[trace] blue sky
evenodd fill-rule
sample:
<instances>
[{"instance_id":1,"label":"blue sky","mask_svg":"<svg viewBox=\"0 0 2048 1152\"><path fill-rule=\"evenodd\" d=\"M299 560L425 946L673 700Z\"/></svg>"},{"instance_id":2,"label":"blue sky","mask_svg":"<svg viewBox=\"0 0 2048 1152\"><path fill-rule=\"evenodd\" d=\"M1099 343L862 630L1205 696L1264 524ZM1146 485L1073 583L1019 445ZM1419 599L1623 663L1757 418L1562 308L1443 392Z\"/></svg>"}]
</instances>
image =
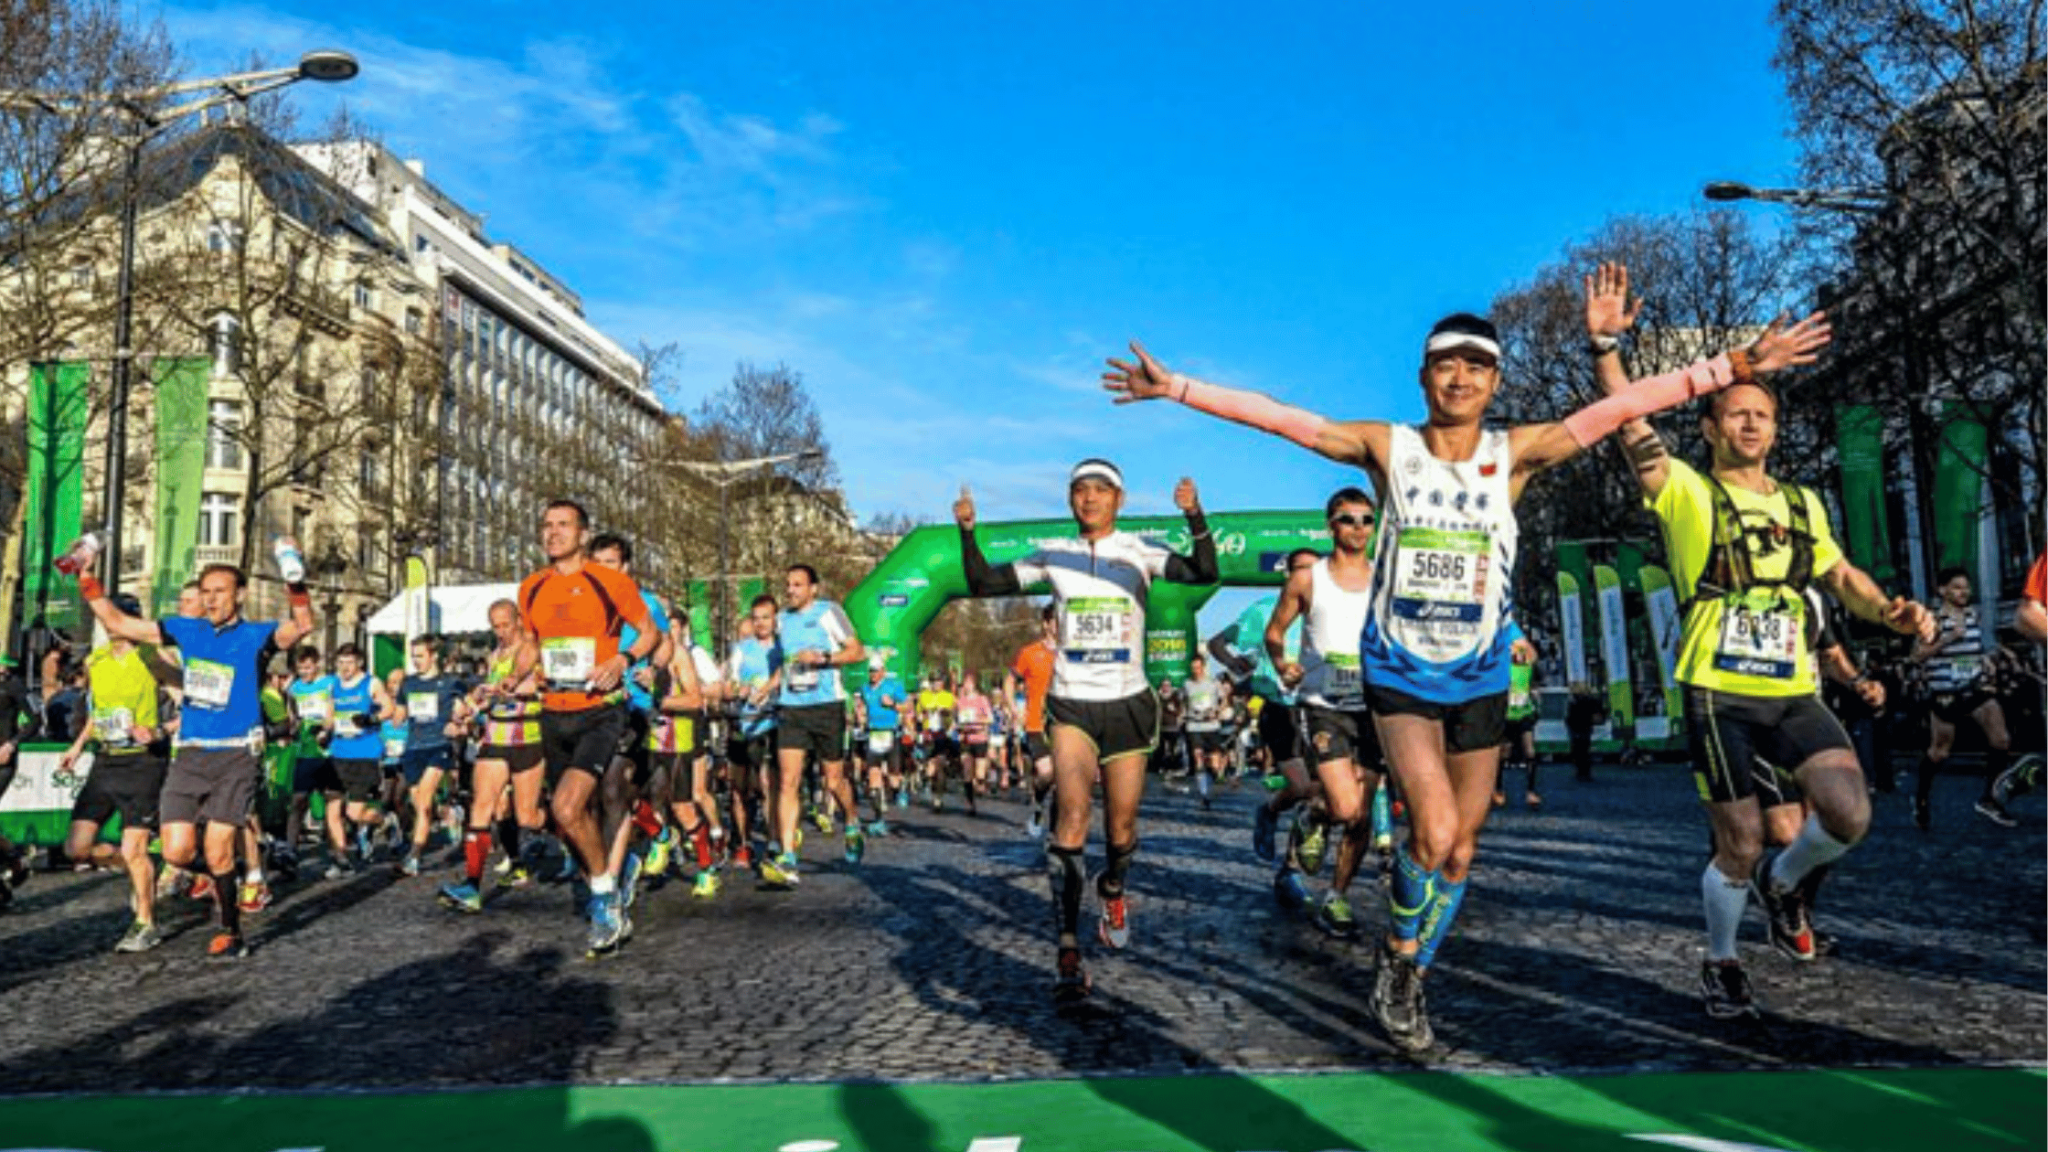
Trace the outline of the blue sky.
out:
<instances>
[{"instance_id":1,"label":"blue sky","mask_svg":"<svg viewBox=\"0 0 2048 1152\"><path fill-rule=\"evenodd\" d=\"M676 341L684 350L682 407L723 385L740 359L800 369L816 398L853 509L944 517L961 479L973 482L986 520L1060 514L1066 466L1099 453L1123 464L1136 512L1166 511L1177 476L1193 474L1210 509L1309 507L1354 476L1282 443L1159 404L1113 409L1096 385L1101 360L1137 336L1170 365L1347 418L1419 418L1415 373L1422 333L1445 312L1483 306L1612 215L1687 211L1706 179L1796 182L1767 3L1282 4L1255 16L1245 4L1022 5L789 3L553 6L454 0L431 5L368 3L183 4L160 11L195 76L331 45L357 53L364 70L351 84L293 89L309 124L342 98L390 145L582 294L592 318L623 343ZM1243 602L1219 596L1204 624Z\"/></svg>"}]
</instances>

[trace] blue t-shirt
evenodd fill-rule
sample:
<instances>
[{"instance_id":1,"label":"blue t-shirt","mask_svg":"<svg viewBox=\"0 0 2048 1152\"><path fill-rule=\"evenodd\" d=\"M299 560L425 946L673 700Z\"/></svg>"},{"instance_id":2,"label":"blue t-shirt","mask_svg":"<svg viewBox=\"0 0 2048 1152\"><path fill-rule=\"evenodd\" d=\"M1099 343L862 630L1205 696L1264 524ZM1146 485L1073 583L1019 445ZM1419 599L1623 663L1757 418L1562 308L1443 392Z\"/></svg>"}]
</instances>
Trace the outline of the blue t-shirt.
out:
<instances>
[{"instance_id":1,"label":"blue t-shirt","mask_svg":"<svg viewBox=\"0 0 2048 1152\"><path fill-rule=\"evenodd\" d=\"M177 743L180 747L211 748L255 747L263 726L260 692L263 670L278 624L240 619L218 630L208 619L172 617L157 622L166 640L179 649L184 671L184 697Z\"/></svg>"},{"instance_id":2,"label":"blue t-shirt","mask_svg":"<svg viewBox=\"0 0 2048 1152\"><path fill-rule=\"evenodd\" d=\"M1265 631L1278 601L1278 596L1269 596L1250 604L1235 621L1236 634L1229 647L1238 656L1255 664L1250 679L1251 692L1267 701L1292 706L1295 702L1295 694L1283 686L1265 645ZM1285 636L1284 649L1290 661L1298 661L1303 617L1298 617L1290 625Z\"/></svg>"},{"instance_id":3,"label":"blue t-shirt","mask_svg":"<svg viewBox=\"0 0 2048 1152\"><path fill-rule=\"evenodd\" d=\"M798 665L793 658L796 653L806 651L836 653L848 647L856 635L849 620L838 604L818 599L802 611L782 611L778 617L778 644L784 660L779 703L784 708L813 706L843 702L846 693L837 668L823 665Z\"/></svg>"},{"instance_id":4,"label":"blue t-shirt","mask_svg":"<svg viewBox=\"0 0 2048 1152\"><path fill-rule=\"evenodd\" d=\"M398 702L407 712L406 748L411 749L441 748L450 744L444 728L454 717L456 701L465 695L467 688L461 679L444 672L432 678L410 673L401 684Z\"/></svg>"},{"instance_id":5,"label":"blue t-shirt","mask_svg":"<svg viewBox=\"0 0 2048 1152\"><path fill-rule=\"evenodd\" d=\"M871 731L893 731L899 728L901 721L899 709L907 702L907 692L896 678L886 675L880 683L863 686L862 693L868 715L868 726ZM895 701L893 705L884 703L885 699Z\"/></svg>"},{"instance_id":6,"label":"blue t-shirt","mask_svg":"<svg viewBox=\"0 0 2048 1152\"><path fill-rule=\"evenodd\" d=\"M735 642L729 654L728 680L738 700L737 712L740 734L745 737L760 737L775 728L774 701L772 695L764 704L756 705L751 702L751 692L768 683L781 666L782 653L772 641L764 642L753 636L745 636Z\"/></svg>"},{"instance_id":7,"label":"blue t-shirt","mask_svg":"<svg viewBox=\"0 0 2048 1152\"><path fill-rule=\"evenodd\" d=\"M328 747L328 754L335 759L378 760L382 754L382 740L378 726L372 718L378 707L372 692L372 677L365 673L352 685L336 678L334 693L335 720L333 737ZM359 715L368 721L359 727L354 721Z\"/></svg>"},{"instance_id":8,"label":"blue t-shirt","mask_svg":"<svg viewBox=\"0 0 2048 1152\"><path fill-rule=\"evenodd\" d=\"M318 758L328 755L314 737L315 728L332 729L335 708L334 697L338 681L330 674L318 676L311 680L293 679L287 690L293 701L300 724L301 738L297 747L299 756Z\"/></svg>"},{"instance_id":9,"label":"blue t-shirt","mask_svg":"<svg viewBox=\"0 0 2048 1152\"><path fill-rule=\"evenodd\" d=\"M655 709L651 691L639 684L637 674L650 665L647 659L631 665L625 673L624 684L630 706L637 712L650 713ZM666 636L670 627L670 622L658 599L642 588L641 594L658 636ZM623 624L618 649L623 653L629 650L637 640L638 631L631 623Z\"/></svg>"}]
</instances>

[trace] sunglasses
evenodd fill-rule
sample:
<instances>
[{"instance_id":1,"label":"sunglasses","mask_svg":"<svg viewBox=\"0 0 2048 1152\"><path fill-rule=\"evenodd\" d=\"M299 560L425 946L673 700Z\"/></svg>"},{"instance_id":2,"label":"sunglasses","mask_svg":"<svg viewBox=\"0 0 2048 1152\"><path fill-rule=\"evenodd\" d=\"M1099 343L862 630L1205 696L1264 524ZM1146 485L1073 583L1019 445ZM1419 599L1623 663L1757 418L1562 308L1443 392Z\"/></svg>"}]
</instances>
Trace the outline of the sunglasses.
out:
<instances>
[{"instance_id":1,"label":"sunglasses","mask_svg":"<svg viewBox=\"0 0 2048 1152\"><path fill-rule=\"evenodd\" d=\"M1370 515L1359 515L1347 513L1342 513L1330 517L1330 522L1334 525L1341 525L1355 527L1370 527L1374 525L1376 519Z\"/></svg>"}]
</instances>

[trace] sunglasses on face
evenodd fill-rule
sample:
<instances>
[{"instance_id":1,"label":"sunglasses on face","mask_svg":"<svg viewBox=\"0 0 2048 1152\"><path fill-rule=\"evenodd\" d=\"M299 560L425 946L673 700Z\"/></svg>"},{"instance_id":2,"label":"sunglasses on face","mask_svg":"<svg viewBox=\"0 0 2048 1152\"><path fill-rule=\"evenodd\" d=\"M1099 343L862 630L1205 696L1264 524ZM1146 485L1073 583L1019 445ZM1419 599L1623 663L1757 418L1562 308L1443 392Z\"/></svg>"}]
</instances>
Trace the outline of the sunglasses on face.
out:
<instances>
[{"instance_id":1,"label":"sunglasses on face","mask_svg":"<svg viewBox=\"0 0 2048 1152\"><path fill-rule=\"evenodd\" d=\"M1348 513L1341 513L1330 518L1330 524L1357 527L1370 527L1374 525L1376 519L1371 515L1360 515Z\"/></svg>"}]
</instances>

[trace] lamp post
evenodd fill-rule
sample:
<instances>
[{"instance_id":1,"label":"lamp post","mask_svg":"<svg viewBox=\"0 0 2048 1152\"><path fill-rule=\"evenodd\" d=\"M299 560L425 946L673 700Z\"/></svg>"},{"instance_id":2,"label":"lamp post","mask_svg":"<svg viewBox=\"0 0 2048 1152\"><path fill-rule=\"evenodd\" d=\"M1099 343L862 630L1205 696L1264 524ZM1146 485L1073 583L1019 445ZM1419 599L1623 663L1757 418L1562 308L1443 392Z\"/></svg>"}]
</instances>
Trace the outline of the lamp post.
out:
<instances>
[{"instance_id":1,"label":"lamp post","mask_svg":"<svg viewBox=\"0 0 2048 1152\"><path fill-rule=\"evenodd\" d=\"M43 111L53 114L76 113L97 107L111 107L127 116L135 132L126 141L109 420L105 496L105 583L118 592L121 576L127 418L134 354L131 343L135 249L142 149L153 136L179 120L228 103L245 104L251 98L305 80L336 82L349 80L359 73L359 63L349 52L318 50L306 53L296 65L103 94L53 93L0 89L0 108ZM168 107L152 108L161 101L184 98Z\"/></svg>"},{"instance_id":2,"label":"lamp post","mask_svg":"<svg viewBox=\"0 0 2048 1152\"><path fill-rule=\"evenodd\" d=\"M1702 195L1710 201L1727 202L1750 200L1787 204L1796 207L1853 214L1876 215L1882 211L1889 198L1883 190L1859 187L1839 189L1759 188L1737 181L1715 181L1704 185Z\"/></svg>"},{"instance_id":3,"label":"lamp post","mask_svg":"<svg viewBox=\"0 0 2048 1152\"><path fill-rule=\"evenodd\" d=\"M705 462L682 460L657 461L658 465L688 470L704 477L717 487L720 500L719 527L719 569L717 585L717 619L713 631L714 652L722 662L727 652L726 627L730 619L729 604L729 542L730 508L729 491L732 485L764 468L783 463L823 459L824 451L814 447L794 452L726 462Z\"/></svg>"},{"instance_id":4,"label":"lamp post","mask_svg":"<svg viewBox=\"0 0 2048 1152\"><path fill-rule=\"evenodd\" d=\"M324 651L330 659L337 644L337 624L340 610L341 578L350 566L336 536L331 533L323 533L325 538L319 551L312 559L311 568L320 579L326 590Z\"/></svg>"}]
</instances>

